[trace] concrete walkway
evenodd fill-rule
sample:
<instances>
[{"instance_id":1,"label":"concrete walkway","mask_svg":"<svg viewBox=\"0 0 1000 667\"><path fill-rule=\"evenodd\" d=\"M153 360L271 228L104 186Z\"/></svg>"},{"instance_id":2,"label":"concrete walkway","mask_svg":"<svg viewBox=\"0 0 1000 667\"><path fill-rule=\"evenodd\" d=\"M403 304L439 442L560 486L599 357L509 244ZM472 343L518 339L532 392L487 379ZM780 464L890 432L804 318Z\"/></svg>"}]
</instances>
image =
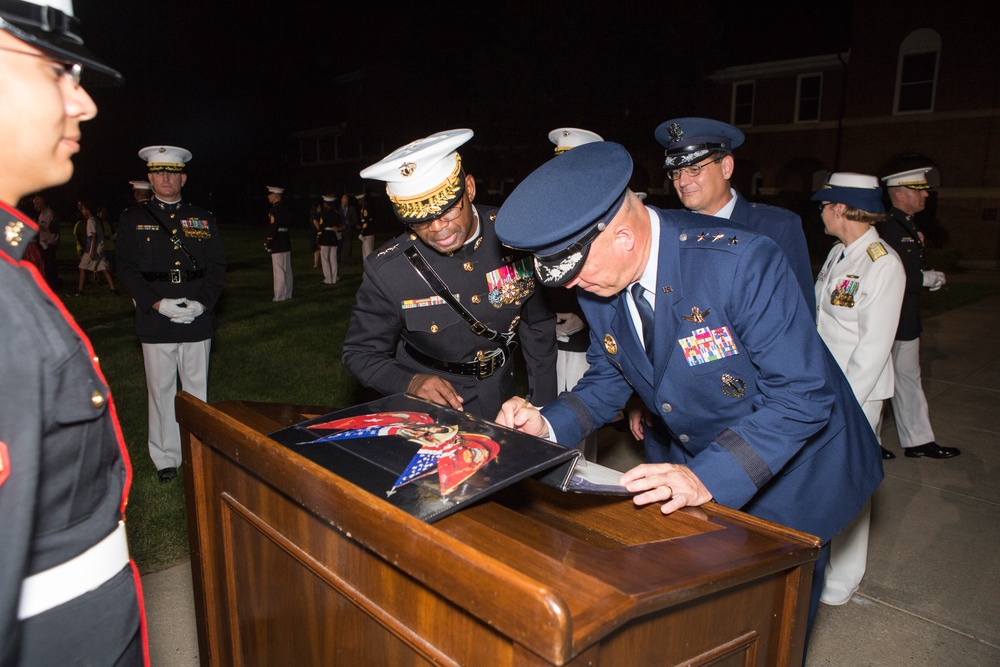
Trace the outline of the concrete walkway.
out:
<instances>
[{"instance_id":1,"label":"concrete walkway","mask_svg":"<svg viewBox=\"0 0 1000 667\"><path fill-rule=\"evenodd\" d=\"M962 456L949 460L913 459L902 456L889 411L882 432L884 446L898 454L896 459L885 462L886 478L874 497L868 571L859 591L848 604L838 607L820 606L807 657L807 667L869 667L922 666L977 667L1000 664L1000 572L997 567L1000 542L1000 306L998 295L927 320L921 342L924 386L938 443L962 448ZM185 564L143 577L153 667L192 667L199 664L189 564ZM640 448L620 431L599 447L599 461L623 470L639 460ZM1000 284L1000 271L949 275L949 283L969 282Z\"/></svg>"}]
</instances>

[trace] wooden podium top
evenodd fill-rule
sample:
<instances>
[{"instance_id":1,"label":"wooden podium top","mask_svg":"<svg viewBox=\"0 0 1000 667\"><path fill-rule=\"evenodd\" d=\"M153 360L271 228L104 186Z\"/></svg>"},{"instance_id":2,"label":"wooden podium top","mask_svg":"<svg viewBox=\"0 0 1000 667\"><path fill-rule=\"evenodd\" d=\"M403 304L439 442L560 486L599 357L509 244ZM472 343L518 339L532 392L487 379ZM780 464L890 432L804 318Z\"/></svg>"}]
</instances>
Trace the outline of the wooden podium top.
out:
<instances>
[{"instance_id":1,"label":"wooden podium top","mask_svg":"<svg viewBox=\"0 0 1000 667\"><path fill-rule=\"evenodd\" d=\"M819 539L715 504L662 516L657 505L640 508L622 497L563 493L528 478L433 524L426 524L266 437L266 433L326 413L333 408L229 401L208 405L182 392L177 397L177 417L182 428L332 527L529 650L559 665L631 620L688 603L810 563L819 556ZM807 598L783 603L795 607L809 603ZM805 628L792 633L799 638Z\"/></svg>"}]
</instances>

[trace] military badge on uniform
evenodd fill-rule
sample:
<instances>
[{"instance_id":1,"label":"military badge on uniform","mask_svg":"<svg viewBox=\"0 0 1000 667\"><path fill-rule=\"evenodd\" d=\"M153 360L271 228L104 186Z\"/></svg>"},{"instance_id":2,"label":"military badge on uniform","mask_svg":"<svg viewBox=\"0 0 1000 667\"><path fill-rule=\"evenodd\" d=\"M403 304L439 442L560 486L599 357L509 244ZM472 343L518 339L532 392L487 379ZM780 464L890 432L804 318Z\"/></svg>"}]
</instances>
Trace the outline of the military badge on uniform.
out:
<instances>
[{"instance_id":1,"label":"military badge on uniform","mask_svg":"<svg viewBox=\"0 0 1000 667\"><path fill-rule=\"evenodd\" d=\"M530 258L524 258L512 264L505 265L486 274L486 278L489 289L488 300L494 308L499 309L505 305L515 303L530 296L535 289L533 273Z\"/></svg>"},{"instance_id":2,"label":"military badge on uniform","mask_svg":"<svg viewBox=\"0 0 1000 667\"><path fill-rule=\"evenodd\" d=\"M200 219L182 219L180 222L185 236L189 238L204 239L210 238L209 221Z\"/></svg>"},{"instance_id":3,"label":"military badge on uniform","mask_svg":"<svg viewBox=\"0 0 1000 667\"><path fill-rule=\"evenodd\" d=\"M689 366L695 366L738 354L738 350L726 325L715 329L703 328L693 331L691 336L678 340Z\"/></svg>"},{"instance_id":4,"label":"military badge on uniform","mask_svg":"<svg viewBox=\"0 0 1000 667\"><path fill-rule=\"evenodd\" d=\"M867 252L873 262L883 256L886 256L888 253L884 246L879 242L872 242L867 248Z\"/></svg>"},{"instance_id":5,"label":"military badge on uniform","mask_svg":"<svg viewBox=\"0 0 1000 667\"><path fill-rule=\"evenodd\" d=\"M24 227L24 223L13 219L12 221L8 222L5 228L5 237L6 243L16 248L22 240L22 236L21 233Z\"/></svg>"},{"instance_id":6,"label":"military badge on uniform","mask_svg":"<svg viewBox=\"0 0 1000 667\"><path fill-rule=\"evenodd\" d=\"M745 390L746 386L743 380L727 373L721 376L722 386L723 384L722 390L725 395L734 398L743 398L745 395Z\"/></svg>"},{"instance_id":7,"label":"military badge on uniform","mask_svg":"<svg viewBox=\"0 0 1000 667\"><path fill-rule=\"evenodd\" d=\"M852 308L855 304L855 295L859 288L859 283L858 276L848 275L832 292L830 301L831 305Z\"/></svg>"},{"instance_id":8,"label":"military badge on uniform","mask_svg":"<svg viewBox=\"0 0 1000 667\"><path fill-rule=\"evenodd\" d=\"M710 313L710 309L703 311L702 312L698 306L693 306L691 310L691 316L683 316L683 319L689 322L696 323L703 323L705 319Z\"/></svg>"},{"instance_id":9,"label":"military badge on uniform","mask_svg":"<svg viewBox=\"0 0 1000 667\"><path fill-rule=\"evenodd\" d=\"M712 236L712 241L713 243L724 238L725 235L721 233L717 233Z\"/></svg>"},{"instance_id":10,"label":"military badge on uniform","mask_svg":"<svg viewBox=\"0 0 1000 667\"><path fill-rule=\"evenodd\" d=\"M734 236L729 239L729 245L736 245L738 244L738 240L735 234Z\"/></svg>"},{"instance_id":11,"label":"military badge on uniform","mask_svg":"<svg viewBox=\"0 0 1000 667\"><path fill-rule=\"evenodd\" d=\"M436 295L431 297L419 299L412 299L402 300L400 303L401 310L405 310L440 305L447 305L444 299ZM460 295L456 293L454 296L456 299L460 299Z\"/></svg>"},{"instance_id":12,"label":"military badge on uniform","mask_svg":"<svg viewBox=\"0 0 1000 667\"><path fill-rule=\"evenodd\" d=\"M614 337L609 334L606 334L603 340L605 348L609 354L615 355L618 351L618 346L617 342Z\"/></svg>"}]
</instances>

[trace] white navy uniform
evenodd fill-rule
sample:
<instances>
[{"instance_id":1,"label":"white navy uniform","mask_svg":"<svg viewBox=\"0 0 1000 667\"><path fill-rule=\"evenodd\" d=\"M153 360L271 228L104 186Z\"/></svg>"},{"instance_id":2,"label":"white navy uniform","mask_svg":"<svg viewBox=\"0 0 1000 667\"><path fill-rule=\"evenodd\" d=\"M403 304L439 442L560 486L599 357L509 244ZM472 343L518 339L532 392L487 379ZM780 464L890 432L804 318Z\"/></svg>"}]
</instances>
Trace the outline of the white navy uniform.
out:
<instances>
[{"instance_id":1,"label":"white navy uniform","mask_svg":"<svg viewBox=\"0 0 1000 667\"><path fill-rule=\"evenodd\" d=\"M873 430L878 438L883 401L892 396L894 380L891 350L899 318L906 278L902 264L896 252L881 240L876 230L872 228L846 247L839 242L833 246L817 278L815 287L818 331L844 373ZM849 599L848 593L857 589L866 571L870 517L870 500L853 521L832 539L822 598L824 602Z\"/></svg>"}]
</instances>

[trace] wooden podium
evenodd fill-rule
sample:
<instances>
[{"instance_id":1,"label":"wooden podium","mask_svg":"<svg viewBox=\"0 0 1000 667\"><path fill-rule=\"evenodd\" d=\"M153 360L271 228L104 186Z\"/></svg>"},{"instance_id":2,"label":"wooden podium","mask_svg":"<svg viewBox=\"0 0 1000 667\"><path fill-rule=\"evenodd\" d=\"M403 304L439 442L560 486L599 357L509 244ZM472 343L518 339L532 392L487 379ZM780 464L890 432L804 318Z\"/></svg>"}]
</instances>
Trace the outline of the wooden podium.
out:
<instances>
[{"instance_id":1,"label":"wooden podium","mask_svg":"<svg viewBox=\"0 0 1000 667\"><path fill-rule=\"evenodd\" d=\"M334 665L495 665L526 666L695 665L734 666L801 664L812 569L820 547L819 539L714 504L662 516L658 506L639 508L621 497L567 494L528 479L433 524L424 523L267 438L265 434L332 409L233 401L208 405L183 392L175 399L185 455L185 482L200 653L203 665L319 666Z\"/></svg>"}]
</instances>

